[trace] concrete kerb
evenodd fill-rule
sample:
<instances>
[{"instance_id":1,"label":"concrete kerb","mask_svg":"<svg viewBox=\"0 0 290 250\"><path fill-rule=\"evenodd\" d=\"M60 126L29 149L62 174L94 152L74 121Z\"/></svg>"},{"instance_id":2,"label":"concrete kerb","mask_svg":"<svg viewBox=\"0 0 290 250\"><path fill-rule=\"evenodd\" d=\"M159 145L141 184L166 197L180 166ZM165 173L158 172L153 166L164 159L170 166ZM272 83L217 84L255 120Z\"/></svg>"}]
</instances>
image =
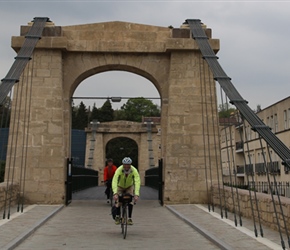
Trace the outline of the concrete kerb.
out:
<instances>
[{"instance_id":1,"label":"concrete kerb","mask_svg":"<svg viewBox=\"0 0 290 250\"><path fill-rule=\"evenodd\" d=\"M45 217L40 220L36 223L29 229L21 234L13 240L1 248L1 250L12 250L14 249L32 234L40 227L57 213L64 207L64 205L60 205L60 206L56 208L50 213Z\"/></svg>"},{"instance_id":2,"label":"concrete kerb","mask_svg":"<svg viewBox=\"0 0 290 250\"><path fill-rule=\"evenodd\" d=\"M179 218L182 220L206 238L221 249L224 250L234 250L233 248L226 243L222 241L213 235L208 231L202 228L202 227L195 223L189 220L184 216L169 205L166 205L166 208Z\"/></svg>"}]
</instances>

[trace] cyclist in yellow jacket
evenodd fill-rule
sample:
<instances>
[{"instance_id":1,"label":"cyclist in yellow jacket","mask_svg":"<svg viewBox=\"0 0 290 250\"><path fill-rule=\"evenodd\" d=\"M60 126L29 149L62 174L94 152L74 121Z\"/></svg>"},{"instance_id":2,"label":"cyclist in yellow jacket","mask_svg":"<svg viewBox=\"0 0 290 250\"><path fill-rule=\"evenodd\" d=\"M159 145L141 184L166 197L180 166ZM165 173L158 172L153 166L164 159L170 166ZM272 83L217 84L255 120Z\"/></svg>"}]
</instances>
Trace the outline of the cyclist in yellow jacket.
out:
<instances>
[{"instance_id":1,"label":"cyclist in yellow jacket","mask_svg":"<svg viewBox=\"0 0 290 250\"><path fill-rule=\"evenodd\" d=\"M131 158L127 157L125 157L122 161L123 165L120 166L116 171L112 181L112 188L114 196L114 199L117 205L117 214L115 218L115 224L120 224L120 208L118 204L119 195L127 193L131 194L134 198L135 203L138 199L140 194L140 176L137 169L133 166L132 167L132 162ZM132 217L133 205L134 204L129 204L129 208L128 225L133 225Z\"/></svg>"}]
</instances>

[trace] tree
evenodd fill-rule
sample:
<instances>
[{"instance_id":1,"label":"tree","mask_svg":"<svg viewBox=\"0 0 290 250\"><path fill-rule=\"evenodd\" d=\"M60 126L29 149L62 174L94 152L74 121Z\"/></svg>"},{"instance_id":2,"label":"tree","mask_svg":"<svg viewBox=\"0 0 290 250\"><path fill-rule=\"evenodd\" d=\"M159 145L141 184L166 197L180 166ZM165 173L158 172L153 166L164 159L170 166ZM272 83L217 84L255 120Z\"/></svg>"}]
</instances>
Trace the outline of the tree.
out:
<instances>
[{"instance_id":1,"label":"tree","mask_svg":"<svg viewBox=\"0 0 290 250\"><path fill-rule=\"evenodd\" d=\"M119 109L115 110L114 111L114 119L115 121L120 120L126 120L126 115L124 111L125 110Z\"/></svg>"},{"instance_id":2,"label":"tree","mask_svg":"<svg viewBox=\"0 0 290 250\"><path fill-rule=\"evenodd\" d=\"M228 118L233 114L231 113L235 113L236 109L237 108L230 107L230 104L226 103L224 104L220 104L219 107L218 111L220 119L221 118Z\"/></svg>"},{"instance_id":3,"label":"tree","mask_svg":"<svg viewBox=\"0 0 290 250\"><path fill-rule=\"evenodd\" d=\"M121 108L124 112L124 116L125 120L132 121L140 122L142 121L142 117L155 117L160 116L160 108L150 100L146 99L142 97L137 97L139 98L132 98L127 101Z\"/></svg>"},{"instance_id":4,"label":"tree","mask_svg":"<svg viewBox=\"0 0 290 250\"><path fill-rule=\"evenodd\" d=\"M113 111L112 106L110 100L108 100L110 99L106 100L102 107L100 108L99 112L100 116L98 120L98 121L102 122L106 122L113 121L114 119L114 109Z\"/></svg>"},{"instance_id":5,"label":"tree","mask_svg":"<svg viewBox=\"0 0 290 250\"><path fill-rule=\"evenodd\" d=\"M77 110L78 108L73 105L75 104L72 104L72 112L71 110L72 114L72 119L71 117L72 125L72 129L76 129L77 117L76 118L77 114Z\"/></svg>"},{"instance_id":6,"label":"tree","mask_svg":"<svg viewBox=\"0 0 290 250\"><path fill-rule=\"evenodd\" d=\"M90 121L97 120L101 119L100 118L100 111L96 106L94 102L93 106L90 116Z\"/></svg>"},{"instance_id":7,"label":"tree","mask_svg":"<svg viewBox=\"0 0 290 250\"><path fill-rule=\"evenodd\" d=\"M86 126L87 128L88 122L88 113L85 104L82 102L81 102L78 107L76 114L76 119L74 128L77 129L84 130Z\"/></svg>"}]
</instances>

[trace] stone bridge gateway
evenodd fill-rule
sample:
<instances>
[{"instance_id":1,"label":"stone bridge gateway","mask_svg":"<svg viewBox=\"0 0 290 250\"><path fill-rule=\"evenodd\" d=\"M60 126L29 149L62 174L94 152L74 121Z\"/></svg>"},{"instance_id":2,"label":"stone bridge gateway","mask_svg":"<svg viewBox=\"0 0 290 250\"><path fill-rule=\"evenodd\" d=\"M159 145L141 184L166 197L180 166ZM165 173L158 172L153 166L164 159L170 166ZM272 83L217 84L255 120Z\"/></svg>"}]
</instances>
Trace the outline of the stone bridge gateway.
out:
<instances>
[{"instance_id":1,"label":"stone bridge gateway","mask_svg":"<svg viewBox=\"0 0 290 250\"><path fill-rule=\"evenodd\" d=\"M26 68L29 72L23 75L23 81L31 80L31 95L30 126L27 144L25 198L32 203L63 203L65 198L65 179L66 159L70 157L71 105L71 98L76 88L85 79L95 74L107 71L116 70L126 71L140 75L151 81L160 94L162 110L161 117L161 149L164 166L164 203L208 203L205 170L206 165L204 152L202 102L207 102L216 109L215 83L210 80L208 68L203 66L201 72L202 57L196 42L190 38L190 31L185 28L176 29L124 22L110 22L68 26L57 26L52 23L48 22L34 51L33 59ZM19 135L19 140L17 144L11 139L7 150L11 153L16 147L15 164L15 176L19 176L21 155L21 136L25 132L21 125L15 133ZM31 24L21 27L21 34L12 38L12 46L17 52L21 47ZM211 38L211 29L205 29L214 52L219 50L219 40ZM25 107L18 102L13 102L12 117L18 111L23 112ZM202 92L201 86L203 81L214 90L211 94ZM219 156L218 151L212 151L211 157L212 165ZM13 97L13 100L20 99L24 100L29 98L23 93ZM210 121L216 121L216 113L208 114ZM217 121L210 124L213 129L217 129ZM217 180L216 174L212 172L211 181ZM20 124L25 123L24 118L20 116ZM213 139L211 139L210 148L214 148ZM8 158L7 165L15 160ZM211 138L218 135L210 134Z\"/></svg>"},{"instance_id":2,"label":"stone bridge gateway","mask_svg":"<svg viewBox=\"0 0 290 250\"><path fill-rule=\"evenodd\" d=\"M145 171L150 168L149 154L148 149L148 138L147 125L137 122L127 121L123 121L103 122L95 129L96 133L95 137L92 163L92 167L98 171L102 181L103 171L103 166L105 166L105 161L107 156L106 151L107 144L112 140L123 137L133 140L138 148L138 162L132 162L135 167L138 165L138 170L140 175L141 181L141 185L145 185ZM161 150L159 149L160 143L160 139L161 133L158 133L157 125L153 124L151 129L152 149L152 153L154 163L154 167L158 166L158 161L161 157ZM92 134L92 128L86 130L87 135L86 138L86 158L87 162L90 155L91 144ZM99 183L100 185L100 178Z\"/></svg>"}]
</instances>

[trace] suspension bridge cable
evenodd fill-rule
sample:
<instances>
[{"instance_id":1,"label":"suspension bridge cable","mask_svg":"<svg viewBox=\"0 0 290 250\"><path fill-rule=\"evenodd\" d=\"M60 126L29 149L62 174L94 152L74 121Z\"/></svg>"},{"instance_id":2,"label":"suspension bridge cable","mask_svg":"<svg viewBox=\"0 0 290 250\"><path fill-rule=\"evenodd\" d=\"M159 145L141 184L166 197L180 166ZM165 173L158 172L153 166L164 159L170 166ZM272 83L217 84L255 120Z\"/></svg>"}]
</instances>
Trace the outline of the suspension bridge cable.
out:
<instances>
[{"instance_id":1,"label":"suspension bridge cable","mask_svg":"<svg viewBox=\"0 0 290 250\"><path fill-rule=\"evenodd\" d=\"M209 122L208 115L206 115L206 125L208 145L208 150L209 164L209 168L210 180L212 184L212 174L211 153L210 135ZM203 67L204 75L203 73L204 81L204 92L205 104L206 114L210 114L210 112L208 110L208 103L207 98L206 98L208 94L207 93L206 77L205 70L205 64L203 59ZM211 201L214 201L213 200L213 192L211 192ZM214 207L213 202L212 203L212 209L214 212ZM211 125L214 126L214 125L215 124Z\"/></svg>"},{"instance_id":2,"label":"suspension bridge cable","mask_svg":"<svg viewBox=\"0 0 290 250\"><path fill-rule=\"evenodd\" d=\"M0 134L0 138L2 137L1 151L0 154L0 160L5 159L5 161L2 162L4 163L3 165L1 161L0 170L0 172L4 174L5 174L6 161L6 154L4 157L4 149L7 145L8 143L9 127L8 123L10 118L11 104L11 98L12 92L11 90L9 94L6 98L2 105L2 109L1 126L0 125L1 130ZM4 133L5 127L7 130L7 134L5 134ZM5 175L3 175L3 181L5 181ZM5 139L7 138L7 142Z\"/></svg>"},{"instance_id":3,"label":"suspension bridge cable","mask_svg":"<svg viewBox=\"0 0 290 250\"><path fill-rule=\"evenodd\" d=\"M281 241L282 248L285 249L285 245L282 234L280 222L279 220L274 198L272 186L270 181L269 170L268 166L267 165L266 158L263 145L262 146L262 141L261 136L259 136L259 140L261 149L262 155L266 170L267 181L268 181L270 191L271 195L271 198L273 205L274 212L276 219L278 227L279 234Z\"/></svg>"},{"instance_id":4,"label":"suspension bridge cable","mask_svg":"<svg viewBox=\"0 0 290 250\"><path fill-rule=\"evenodd\" d=\"M283 161L283 163L289 170L290 166L290 149L276 136L272 132L269 127L265 125L261 119L253 112L247 104L247 101L243 99L232 83L230 77L227 76L221 67L217 60L217 58L208 41L208 38L205 33L201 25L201 21L198 19L187 19L185 22L189 24L192 36L196 41L200 49L200 50L212 71L215 80L217 80L229 98L232 104L234 104L240 112L245 118L251 126L270 146Z\"/></svg>"},{"instance_id":5,"label":"suspension bridge cable","mask_svg":"<svg viewBox=\"0 0 290 250\"><path fill-rule=\"evenodd\" d=\"M210 82L210 87L209 89L211 98L214 98L214 100L211 100L211 111L212 117L213 131L214 145L218 145L218 148L217 146L214 147L215 153L215 159L217 174L218 189L220 202L220 208L221 218L223 218L222 198L221 194L220 179L219 172L220 170L219 165L220 167L222 166L221 161L221 155L220 158L220 162L218 159L218 155L220 155L221 154L220 143L217 143L216 140L216 135L218 139L219 137L220 139L219 128L219 123L218 119L219 119L217 112L217 110L214 110L213 103L217 103L217 101L215 89L215 81L212 81L211 79L210 70L208 70L208 78ZM217 134L216 131L216 126L213 125L216 124L217 124ZM222 168L221 171L222 178L223 180ZM216 116L212 115L216 112ZM217 119L214 118L217 117Z\"/></svg>"},{"instance_id":6,"label":"suspension bridge cable","mask_svg":"<svg viewBox=\"0 0 290 250\"><path fill-rule=\"evenodd\" d=\"M255 236L258 237L258 234L256 224L254 209L252 195L250 188L249 181L249 176L247 172L245 170L246 179L247 179L249 195L250 199L251 210L253 219L254 229ZM253 189L254 187L254 196L255 200L256 208L258 214L258 218L260 229L261 236L263 237L263 232L261 224L260 213L258 206L258 200L257 198L255 184L253 175L251 175L253 184L254 184ZM247 135L245 132L245 140L247 147L248 157L249 161L249 165L252 165L251 160L251 158L249 152L249 143L247 139ZM243 146L243 151L244 169L246 169L246 159L244 147L244 143ZM241 128L242 127L239 127L239 131L240 137L241 142L243 142L243 134ZM243 123L244 133L245 131L245 122L243 118L244 117L241 117ZM239 120L239 117L236 119Z\"/></svg>"},{"instance_id":7,"label":"suspension bridge cable","mask_svg":"<svg viewBox=\"0 0 290 250\"><path fill-rule=\"evenodd\" d=\"M4 158L4 149L5 145L4 144L5 142L3 132L4 131L3 129L8 127L9 112L10 105L9 103L7 108L6 106L6 102L7 100L10 104L10 100L12 99L8 100L8 95L7 97L4 102L3 101L2 108L0 104L0 107L2 110L0 126L1 130L0 131L0 138L2 137L3 140L2 141L0 156L0 160Z\"/></svg>"},{"instance_id":8,"label":"suspension bridge cable","mask_svg":"<svg viewBox=\"0 0 290 250\"><path fill-rule=\"evenodd\" d=\"M32 66L31 71L30 84L29 89L30 89L28 97L28 106L27 117L28 115L27 122L26 141L24 145L26 145L26 147L24 157L25 160L24 165L24 171L23 176L24 180L23 181L23 185L22 190L23 190L21 206L21 212L23 212L24 203L25 191L26 174L27 164L28 146L28 140L30 129L30 115L32 99L32 78L34 72L34 68L35 60L32 60Z\"/></svg>"},{"instance_id":9,"label":"suspension bridge cable","mask_svg":"<svg viewBox=\"0 0 290 250\"><path fill-rule=\"evenodd\" d=\"M231 156L232 157L231 161L233 164L234 177L236 185L235 186L236 193L237 199L238 212L239 218L240 226L242 226L242 220L241 216L240 203L238 190L237 183L238 185L237 180L236 165L235 161L234 150L232 134L232 124L230 120L230 116L228 117L229 123L229 133ZM226 108L228 113L229 104L228 106L228 99L226 95Z\"/></svg>"},{"instance_id":10,"label":"suspension bridge cable","mask_svg":"<svg viewBox=\"0 0 290 250\"><path fill-rule=\"evenodd\" d=\"M17 95L17 99L19 98L19 107L15 106L15 118L18 111L17 126L16 130L15 147L14 156L12 168L11 186L10 191L9 201L8 210L8 219L10 218L11 202L11 201L13 197L13 189L15 173L16 166L16 162L18 145L18 141L20 136L18 132L19 132L20 124L20 119L23 96L24 80L24 74L22 74L22 81L19 82L17 87L21 88L20 89L19 93L19 97Z\"/></svg>"},{"instance_id":11,"label":"suspension bridge cable","mask_svg":"<svg viewBox=\"0 0 290 250\"><path fill-rule=\"evenodd\" d=\"M205 165L205 176L206 184L207 196L209 196L208 179L207 169L207 165L206 140L206 136L205 125L204 116L206 115L204 109L204 104L206 101L205 95L203 92L203 86L205 85L203 82L204 79L200 77L201 85L201 98L202 116L202 121L203 139L204 159ZM200 75L202 71L201 66L201 60L199 60L199 69ZM211 211L210 204L210 200L209 198L208 206L208 210Z\"/></svg>"},{"instance_id":12,"label":"suspension bridge cable","mask_svg":"<svg viewBox=\"0 0 290 250\"><path fill-rule=\"evenodd\" d=\"M233 186L232 175L232 170L231 166L232 162L230 161L229 150L228 140L227 131L227 127L231 126L230 125L230 122L228 125L224 122L225 139L226 145L226 151L228 163L229 170L230 186L232 198L233 204L233 208L234 218L235 226L237 226L236 208L235 201ZM223 93L221 90L221 100L222 110L226 110L227 109L223 106L225 105L223 98Z\"/></svg>"},{"instance_id":13,"label":"suspension bridge cable","mask_svg":"<svg viewBox=\"0 0 290 250\"><path fill-rule=\"evenodd\" d=\"M290 241L289 236L288 229L284 214L281 202L279 191L277 184L275 173L273 173L273 175L274 187L276 191L275 193L277 196L279 206L281 214L283 221L286 234L288 241L288 245L290 248ZM270 165L272 170L274 170L273 167L273 163L271 154L270 153L269 146L267 143L267 149L270 161Z\"/></svg>"},{"instance_id":14,"label":"suspension bridge cable","mask_svg":"<svg viewBox=\"0 0 290 250\"><path fill-rule=\"evenodd\" d=\"M4 203L3 219L7 218L6 217L6 209L8 197L10 187L9 186L11 170L11 164L12 160L13 152L16 151L17 144L15 142L14 144L15 130L16 118L17 114L18 100L19 99L18 96L19 92L19 88L15 88L14 96L16 97L14 109L13 118L12 115L12 111L11 114L11 120L10 125L12 126L11 131L9 131L10 136L11 134L11 145L13 145L15 145L14 149L12 146L10 148L10 152L7 152L9 156L8 167L8 168L6 166L6 170L8 169L7 178L6 177L7 182L6 185L6 189Z\"/></svg>"},{"instance_id":15,"label":"suspension bridge cable","mask_svg":"<svg viewBox=\"0 0 290 250\"><path fill-rule=\"evenodd\" d=\"M46 22L49 22L49 18L45 17L35 17L33 21L33 25L32 26L25 37L24 42L19 52L15 58L15 60L7 74L4 79L1 80L0 89L0 105L4 101L7 95L13 86L14 84L18 82L21 75L31 57L33 51L37 43L41 37L43 30L45 26Z\"/></svg>"},{"instance_id":16,"label":"suspension bridge cable","mask_svg":"<svg viewBox=\"0 0 290 250\"><path fill-rule=\"evenodd\" d=\"M28 89L29 85L28 83L30 67L30 63L28 63L26 68L23 73L23 86L24 84L24 76L26 71L25 94L24 92L25 101L23 107L24 107L23 114L23 124L22 128L23 132L22 137L22 146L21 159L20 166L19 185L19 189L17 205L17 212L19 212L20 208L21 201L22 197L22 182L24 181L23 174L23 170L24 160L25 162L24 156L25 146L26 140L25 142L26 133L26 129L27 111L27 101Z\"/></svg>"}]
</instances>

